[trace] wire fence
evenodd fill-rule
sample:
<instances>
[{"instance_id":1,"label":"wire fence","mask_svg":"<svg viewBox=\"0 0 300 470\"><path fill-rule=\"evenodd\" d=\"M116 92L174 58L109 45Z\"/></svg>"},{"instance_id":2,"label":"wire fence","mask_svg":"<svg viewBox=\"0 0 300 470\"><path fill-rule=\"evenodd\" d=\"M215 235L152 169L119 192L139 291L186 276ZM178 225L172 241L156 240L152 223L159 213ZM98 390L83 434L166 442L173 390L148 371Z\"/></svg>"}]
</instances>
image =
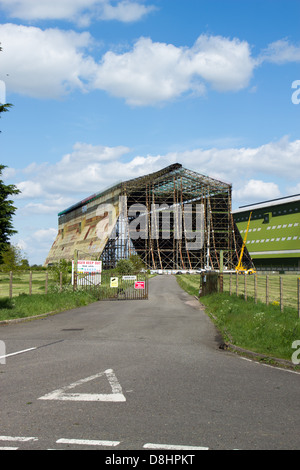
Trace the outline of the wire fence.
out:
<instances>
[{"instance_id":1,"label":"wire fence","mask_svg":"<svg viewBox=\"0 0 300 470\"><path fill-rule=\"evenodd\" d=\"M144 272L137 273L134 275L121 275L111 270L100 274L92 275L93 273L84 274L80 273L76 276L76 286L72 279L72 275L61 272L52 273L47 271L21 271L0 273L0 298L12 298L16 296L24 294L29 295L54 293L73 290L98 290L99 299L104 300L140 300L148 298L148 275Z\"/></svg>"},{"instance_id":2,"label":"wire fence","mask_svg":"<svg viewBox=\"0 0 300 470\"><path fill-rule=\"evenodd\" d=\"M295 275L283 275L281 276L276 274L264 275L260 274L254 275L224 274L220 276L220 289L224 292L229 292L230 295L244 296L245 300L251 297L256 301L262 301L268 305L271 304L280 306L282 312L286 306L297 309L299 319L300 317L300 278Z\"/></svg>"},{"instance_id":3,"label":"wire fence","mask_svg":"<svg viewBox=\"0 0 300 470\"><path fill-rule=\"evenodd\" d=\"M54 281L48 271L18 271L14 272L10 272L0 273L0 298L8 297L11 298L23 294L31 295L36 294L47 294L51 286L58 284L60 290L62 290L63 284L63 273L60 273L58 282Z\"/></svg>"}]
</instances>

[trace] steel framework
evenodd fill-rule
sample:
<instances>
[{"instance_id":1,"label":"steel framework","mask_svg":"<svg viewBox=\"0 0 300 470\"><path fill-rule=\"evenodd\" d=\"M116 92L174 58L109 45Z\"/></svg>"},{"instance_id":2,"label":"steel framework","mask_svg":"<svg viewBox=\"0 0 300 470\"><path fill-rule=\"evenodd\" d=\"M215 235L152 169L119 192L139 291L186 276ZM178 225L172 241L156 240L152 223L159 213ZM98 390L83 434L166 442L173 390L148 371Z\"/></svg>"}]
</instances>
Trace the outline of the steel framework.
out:
<instances>
[{"instance_id":1,"label":"steel framework","mask_svg":"<svg viewBox=\"0 0 300 470\"><path fill-rule=\"evenodd\" d=\"M65 257L66 252L63 241L64 231L69 233L80 224L80 233L83 225L88 232L83 241L88 241L91 236L91 225L93 225L94 237L88 246L92 247L92 251L88 250L87 245L82 249L87 257L92 255L103 261L104 268L114 268L118 260L137 253L148 269L177 270L194 270L203 269L208 266L213 269L220 269L222 260L226 269L235 269L242 244L242 238L232 217L232 189L231 185L187 169L180 164L174 164L157 172L121 183L106 191L93 196L59 214L60 238L54 244L52 257L50 252L47 263L58 256ZM112 234L102 241L102 245L97 243L95 232L97 224L107 213L97 216L97 209L104 201L116 201L116 198L123 202L118 204ZM82 246L74 234L71 242L70 234L68 244L65 240L65 248L69 247L69 257L71 257L73 248ZM245 250L245 265L251 265L249 253ZM132 225L136 231L132 237ZM60 255L60 250L65 251Z\"/></svg>"}]
</instances>

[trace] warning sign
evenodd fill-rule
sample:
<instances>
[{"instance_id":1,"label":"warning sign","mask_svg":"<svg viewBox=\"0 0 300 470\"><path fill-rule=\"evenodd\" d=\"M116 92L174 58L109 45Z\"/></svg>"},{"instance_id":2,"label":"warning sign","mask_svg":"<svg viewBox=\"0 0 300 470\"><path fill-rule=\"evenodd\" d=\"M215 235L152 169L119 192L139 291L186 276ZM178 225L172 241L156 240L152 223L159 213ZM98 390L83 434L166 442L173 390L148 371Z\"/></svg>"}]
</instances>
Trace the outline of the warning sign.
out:
<instances>
[{"instance_id":1,"label":"warning sign","mask_svg":"<svg viewBox=\"0 0 300 470\"><path fill-rule=\"evenodd\" d=\"M134 287L136 289L145 289L145 281L136 281Z\"/></svg>"},{"instance_id":2,"label":"warning sign","mask_svg":"<svg viewBox=\"0 0 300 470\"><path fill-rule=\"evenodd\" d=\"M118 277L111 277L110 280L110 287L113 288L117 288L118 286Z\"/></svg>"},{"instance_id":3,"label":"warning sign","mask_svg":"<svg viewBox=\"0 0 300 470\"><path fill-rule=\"evenodd\" d=\"M101 284L102 261L82 260L77 260L77 285L97 285ZM75 270L74 259L72 262L72 285L74 285L74 276Z\"/></svg>"}]
</instances>

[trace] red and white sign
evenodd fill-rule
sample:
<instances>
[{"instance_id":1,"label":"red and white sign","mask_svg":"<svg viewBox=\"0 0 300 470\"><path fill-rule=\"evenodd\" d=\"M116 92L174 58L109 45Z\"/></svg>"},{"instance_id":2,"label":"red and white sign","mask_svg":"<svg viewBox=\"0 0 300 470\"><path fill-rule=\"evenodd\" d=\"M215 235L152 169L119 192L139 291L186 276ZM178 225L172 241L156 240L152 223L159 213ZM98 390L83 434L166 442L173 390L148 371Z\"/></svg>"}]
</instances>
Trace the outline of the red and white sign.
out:
<instances>
[{"instance_id":1,"label":"red and white sign","mask_svg":"<svg viewBox=\"0 0 300 470\"><path fill-rule=\"evenodd\" d=\"M145 289L145 281L136 281L134 287L136 289Z\"/></svg>"},{"instance_id":2,"label":"red and white sign","mask_svg":"<svg viewBox=\"0 0 300 470\"><path fill-rule=\"evenodd\" d=\"M82 260L77 260L77 276L78 274L77 283L79 285L86 285L86 283L93 284L97 285L101 283L102 261ZM74 259L72 262L72 284L74 284Z\"/></svg>"}]
</instances>

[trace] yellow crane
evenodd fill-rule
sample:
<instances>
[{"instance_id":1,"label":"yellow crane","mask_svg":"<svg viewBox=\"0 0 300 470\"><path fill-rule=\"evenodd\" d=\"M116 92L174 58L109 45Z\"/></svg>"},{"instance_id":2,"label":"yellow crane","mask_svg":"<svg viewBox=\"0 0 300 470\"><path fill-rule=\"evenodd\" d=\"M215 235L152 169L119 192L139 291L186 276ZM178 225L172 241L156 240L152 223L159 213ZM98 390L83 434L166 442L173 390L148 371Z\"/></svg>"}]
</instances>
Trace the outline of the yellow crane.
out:
<instances>
[{"instance_id":1,"label":"yellow crane","mask_svg":"<svg viewBox=\"0 0 300 470\"><path fill-rule=\"evenodd\" d=\"M241 251L238 264L235 269L238 274L255 274L256 272L253 268L247 269L247 268L243 266L242 261L243 256L248 234L250 224L252 213L251 211L250 214L249 218L245 235L243 242Z\"/></svg>"}]
</instances>

